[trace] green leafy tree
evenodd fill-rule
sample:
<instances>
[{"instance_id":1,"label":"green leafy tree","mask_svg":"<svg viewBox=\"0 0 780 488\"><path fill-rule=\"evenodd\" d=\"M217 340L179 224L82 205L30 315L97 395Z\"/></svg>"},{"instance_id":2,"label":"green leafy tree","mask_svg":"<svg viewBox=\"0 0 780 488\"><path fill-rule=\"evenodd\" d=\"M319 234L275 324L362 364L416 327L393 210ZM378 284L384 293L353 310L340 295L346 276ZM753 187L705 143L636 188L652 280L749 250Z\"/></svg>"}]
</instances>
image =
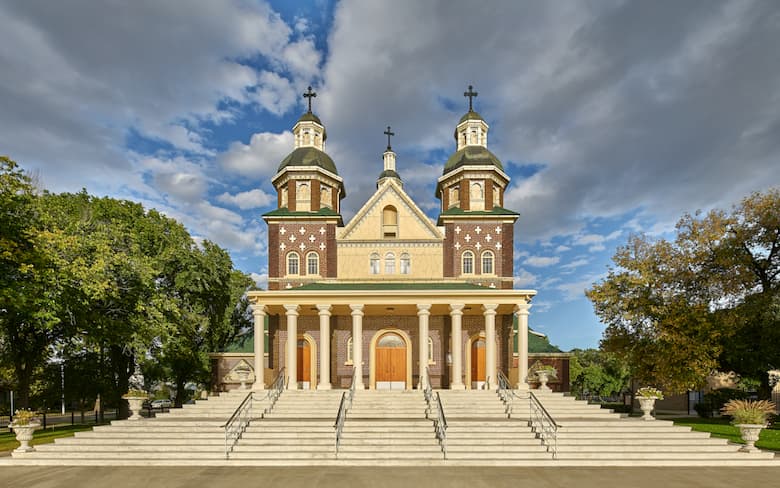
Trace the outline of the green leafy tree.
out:
<instances>
[{"instance_id":1,"label":"green leafy tree","mask_svg":"<svg viewBox=\"0 0 780 488\"><path fill-rule=\"evenodd\" d=\"M641 383L658 385L673 393L702 386L708 372L716 368L732 369L745 376L766 378L765 371L772 365L780 365L780 314L778 310L778 289L780 285L780 189L748 196L729 213L714 210L705 215L684 215L677 226L677 238L672 242L662 240L652 241L645 236L632 236L626 245L617 250L607 277L587 291L596 313L606 325L601 347L628 360L633 378Z\"/></svg>"},{"instance_id":2,"label":"green leafy tree","mask_svg":"<svg viewBox=\"0 0 780 488\"><path fill-rule=\"evenodd\" d=\"M591 397L608 397L616 395L628 390L630 382L630 371L628 365L615 354L594 349L574 350L570 362L570 379L572 391L578 398Z\"/></svg>"}]
</instances>

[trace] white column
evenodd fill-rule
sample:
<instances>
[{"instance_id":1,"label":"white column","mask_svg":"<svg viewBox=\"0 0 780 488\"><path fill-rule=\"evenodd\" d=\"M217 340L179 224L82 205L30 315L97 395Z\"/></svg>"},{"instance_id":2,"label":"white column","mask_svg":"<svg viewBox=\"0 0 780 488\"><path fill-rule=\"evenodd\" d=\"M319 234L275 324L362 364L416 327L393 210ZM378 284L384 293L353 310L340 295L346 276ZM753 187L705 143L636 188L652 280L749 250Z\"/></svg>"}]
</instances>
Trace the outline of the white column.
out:
<instances>
[{"instance_id":1,"label":"white column","mask_svg":"<svg viewBox=\"0 0 780 488\"><path fill-rule=\"evenodd\" d=\"M450 389L465 389L462 379L462 356L463 352L462 341L462 319L464 304L450 304L451 323L452 363L452 376L450 382Z\"/></svg>"},{"instance_id":2,"label":"white column","mask_svg":"<svg viewBox=\"0 0 780 488\"><path fill-rule=\"evenodd\" d=\"M418 365L420 381L417 389L424 389L426 385L422 382L425 375L425 370L428 365L428 346L429 328L430 304L418 304L417 307L418 311L419 331L419 365Z\"/></svg>"},{"instance_id":3,"label":"white column","mask_svg":"<svg viewBox=\"0 0 780 488\"><path fill-rule=\"evenodd\" d=\"M297 378L297 331L298 305L283 305L286 310L287 322L287 342L286 369L288 381L287 389L298 389Z\"/></svg>"},{"instance_id":4,"label":"white column","mask_svg":"<svg viewBox=\"0 0 780 488\"><path fill-rule=\"evenodd\" d=\"M528 371L528 317L531 304L525 302L517 305L516 314L518 318L518 379L517 390L528 390L529 386L527 381Z\"/></svg>"},{"instance_id":5,"label":"white column","mask_svg":"<svg viewBox=\"0 0 780 488\"><path fill-rule=\"evenodd\" d=\"M497 304L483 304L483 313L485 321L486 358L486 374L490 389L497 389L498 384L498 380L496 364L496 342L495 321Z\"/></svg>"},{"instance_id":6,"label":"white column","mask_svg":"<svg viewBox=\"0 0 780 488\"><path fill-rule=\"evenodd\" d=\"M330 319L331 315L330 311L331 305L316 305L319 311L320 327L320 380L317 389L327 390L331 389L330 374Z\"/></svg>"},{"instance_id":7,"label":"white column","mask_svg":"<svg viewBox=\"0 0 780 488\"><path fill-rule=\"evenodd\" d=\"M266 309L264 305L254 304L252 310L254 321L254 367L255 381L253 385L253 390L264 390L264 365L265 327Z\"/></svg>"},{"instance_id":8,"label":"white column","mask_svg":"<svg viewBox=\"0 0 780 488\"><path fill-rule=\"evenodd\" d=\"M364 389L363 378L362 353L362 329L363 309L364 305L360 304L350 304L352 318L353 330L352 336L353 342L353 364L357 371L355 379L355 389Z\"/></svg>"}]
</instances>

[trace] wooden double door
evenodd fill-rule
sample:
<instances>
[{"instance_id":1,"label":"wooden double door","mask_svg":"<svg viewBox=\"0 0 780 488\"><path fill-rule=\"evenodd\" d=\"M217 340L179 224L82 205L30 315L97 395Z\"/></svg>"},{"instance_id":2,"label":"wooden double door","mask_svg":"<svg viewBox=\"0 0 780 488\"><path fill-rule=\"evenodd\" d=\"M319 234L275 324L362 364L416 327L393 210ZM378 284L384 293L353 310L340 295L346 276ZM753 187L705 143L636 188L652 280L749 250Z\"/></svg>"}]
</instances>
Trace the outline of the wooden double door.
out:
<instances>
[{"instance_id":1,"label":"wooden double door","mask_svg":"<svg viewBox=\"0 0 780 488\"><path fill-rule=\"evenodd\" d=\"M486 340L480 337L472 342L471 351L471 387L475 389L483 388L486 380Z\"/></svg>"},{"instance_id":2,"label":"wooden double door","mask_svg":"<svg viewBox=\"0 0 780 488\"><path fill-rule=\"evenodd\" d=\"M405 389L407 372L406 370L407 356L407 347L405 341L400 335L393 333L386 333L379 338L376 348L376 389Z\"/></svg>"},{"instance_id":3,"label":"wooden double door","mask_svg":"<svg viewBox=\"0 0 780 488\"><path fill-rule=\"evenodd\" d=\"M311 368L311 347L308 341L304 339L299 339L297 342L297 379L300 387L304 389L309 389L312 387Z\"/></svg>"}]
</instances>

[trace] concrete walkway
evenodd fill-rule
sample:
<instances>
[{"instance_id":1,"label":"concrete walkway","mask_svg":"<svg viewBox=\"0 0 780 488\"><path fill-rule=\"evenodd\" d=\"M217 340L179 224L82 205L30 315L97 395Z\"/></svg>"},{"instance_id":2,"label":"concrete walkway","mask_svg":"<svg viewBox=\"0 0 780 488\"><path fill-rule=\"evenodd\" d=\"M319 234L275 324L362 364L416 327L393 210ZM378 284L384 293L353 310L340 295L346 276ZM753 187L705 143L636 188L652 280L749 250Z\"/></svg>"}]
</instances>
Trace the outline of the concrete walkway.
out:
<instances>
[{"instance_id":1,"label":"concrete walkway","mask_svg":"<svg viewBox=\"0 0 780 488\"><path fill-rule=\"evenodd\" d=\"M396 487L412 488L419 487L473 488L526 487L540 488L557 487L600 488L616 487L649 488L699 487L714 488L729 488L755 486L777 486L780 481L780 468L519 468L311 468L168 468L160 467L138 468L104 467L17 467L3 466L0 470L0 486L34 488L57 488L61 487L98 488L189 488L203 486L313 488L318 487L369 487L373 488Z\"/></svg>"}]
</instances>

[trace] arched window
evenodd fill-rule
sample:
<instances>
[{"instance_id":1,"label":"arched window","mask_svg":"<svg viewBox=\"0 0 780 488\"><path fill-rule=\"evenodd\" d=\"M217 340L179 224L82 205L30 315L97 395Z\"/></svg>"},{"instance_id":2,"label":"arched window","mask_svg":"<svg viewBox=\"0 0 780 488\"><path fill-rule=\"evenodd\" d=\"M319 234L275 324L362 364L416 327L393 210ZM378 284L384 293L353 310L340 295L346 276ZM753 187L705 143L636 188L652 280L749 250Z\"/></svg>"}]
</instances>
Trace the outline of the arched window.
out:
<instances>
[{"instance_id":1,"label":"arched window","mask_svg":"<svg viewBox=\"0 0 780 488\"><path fill-rule=\"evenodd\" d=\"M290 252L287 256L287 275L299 275L299 255L295 252Z\"/></svg>"},{"instance_id":2,"label":"arched window","mask_svg":"<svg viewBox=\"0 0 780 488\"><path fill-rule=\"evenodd\" d=\"M319 275L319 255L315 252L311 252L307 254L307 275Z\"/></svg>"},{"instance_id":3,"label":"arched window","mask_svg":"<svg viewBox=\"0 0 780 488\"><path fill-rule=\"evenodd\" d=\"M410 255L407 253L402 253L400 256L400 274L410 274Z\"/></svg>"},{"instance_id":4,"label":"arched window","mask_svg":"<svg viewBox=\"0 0 780 488\"><path fill-rule=\"evenodd\" d=\"M495 207L499 207L501 206L500 195L500 191L501 191L499 186L494 185L493 188L493 206Z\"/></svg>"},{"instance_id":5,"label":"arched window","mask_svg":"<svg viewBox=\"0 0 780 488\"><path fill-rule=\"evenodd\" d=\"M482 253L482 268L481 270L482 274L494 274L494 256L492 251L486 251Z\"/></svg>"},{"instance_id":6,"label":"arched window","mask_svg":"<svg viewBox=\"0 0 780 488\"><path fill-rule=\"evenodd\" d=\"M321 185L320 192L320 208L332 208L332 199L331 188L326 185Z\"/></svg>"},{"instance_id":7,"label":"arched window","mask_svg":"<svg viewBox=\"0 0 780 488\"><path fill-rule=\"evenodd\" d=\"M380 272L380 255L377 253L372 253L370 256L370 274L379 274Z\"/></svg>"},{"instance_id":8,"label":"arched window","mask_svg":"<svg viewBox=\"0 0 780 488\"><path fill-rule=\"evenodd\" d=\"M474 256L473 252L469 251L465 251L462 256L462 274L474 274Z\"/></svg>"},{"instance_id":9,"label":"arched window","mask_svg":"<svg viewBox=\"0 0 780 488\"><path fill-rule=\"evenodd\" d=\"M347 341L346 353L346 363L349 364L353 364L353 356L354 358L353 351L353 338L349 337Z\"/></svg>"},{"instance_id":10,"label":"arched window","mask_svg":"<svg viewBox=\"0 0 780 488\"><path fill-rule=\"evenodd\" d=\"M450 188L449 208L456 207L460 207L460 191L458 185Z\"/></svg>"},{"instance_id":11,"label":"arched window","mask_svg":"<svg viewBox=\"0 0 780 488\"><path fill-rule=\"evenodd\" d=\"M394 238L398 237L398 216L396 208L392 206L387 206L383 209L382 218L382 234L384 238Z\"/></svg>"},{"instance_id":12,"label":"arched window","mask_svg":"<svg viewBox=\"0 0 780 488\"><path fill-rule=\"evenodd\" d=\"M484 190L482 182L472 182L470 186L470 209L482 211L485 207L484 202Z\"/></svg>"},{"instance_id":13,"label":"arched window","mask_svg":"<svg viewBox=\"0 0 780 488\"><path fill-rule=\"evenodd\" d=\"M395 265L396 265L394 253L388 252L385 256L385 274L392 275L390 274L395 274Z\"/></svg>"},{"instance_id":14,"label":"arched window","mask_svg":"<svg viewBox=\"0 0 780 488\"><path fill-rule=\"evenodd\" d=\"M288 189L285 185L281 190L281 203L280 207L283 208L287 208L288 206Z\"/></svg>"}]
</instances>

